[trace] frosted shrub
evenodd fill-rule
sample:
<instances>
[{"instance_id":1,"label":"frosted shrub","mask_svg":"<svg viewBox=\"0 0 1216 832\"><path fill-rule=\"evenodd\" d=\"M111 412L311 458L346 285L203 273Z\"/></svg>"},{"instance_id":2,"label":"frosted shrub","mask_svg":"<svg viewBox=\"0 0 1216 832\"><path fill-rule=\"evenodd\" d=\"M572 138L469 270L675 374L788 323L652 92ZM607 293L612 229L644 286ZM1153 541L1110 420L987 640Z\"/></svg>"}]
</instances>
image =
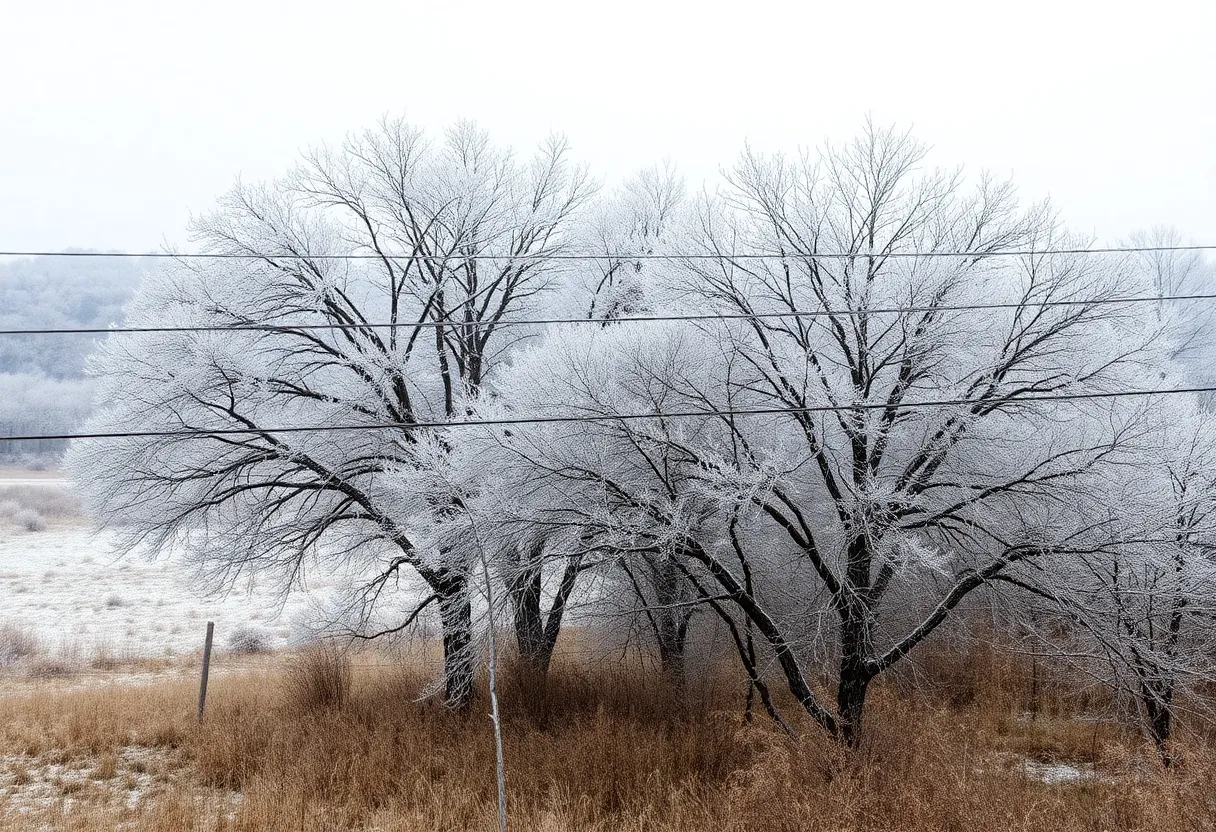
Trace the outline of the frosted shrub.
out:
<instances>
[{"instance_id":1,"label":"frosted shrub","mask_svg":"<svg viewBox=\"0 0 1216 832\"><path fill-rule=\"evenodd\" d=\"M31 509L20 509L13 517L15 524L22 529L28 532L40 532L46 530L46 521L40 513Z\"/></svg>"},{"instance_id":2,"label":"frosted shrub","mask_svg":"<svg viewBox=\"0 0 1216 832\"><path fill-rule=\"evenodd\" d=\"M228 646L232 652L240 654L255 654L269 652L268 634L261 628L247 625L243 625L236 628L228 638Z\"/></svg>"}]
</instances>

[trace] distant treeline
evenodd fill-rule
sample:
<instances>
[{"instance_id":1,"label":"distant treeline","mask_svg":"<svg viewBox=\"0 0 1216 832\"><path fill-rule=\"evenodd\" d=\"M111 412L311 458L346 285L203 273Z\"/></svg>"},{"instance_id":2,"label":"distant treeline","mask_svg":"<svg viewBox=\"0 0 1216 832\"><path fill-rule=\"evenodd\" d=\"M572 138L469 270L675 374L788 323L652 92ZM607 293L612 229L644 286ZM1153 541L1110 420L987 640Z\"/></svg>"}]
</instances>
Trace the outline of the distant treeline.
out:
<instances>
[{"instance_id":1,"label":"distant treeline","mask_svg":"<svg viewBox=\"0 0 1216 832\"><path fill-rule=\"evenodd\" d=\"M39 257L0 262L0 329L105 327L123 322L123 310L138 285L143 267L138 261L120 258L84 258ZM86 376L86 360L100 336L61 334L51 335L0 335L0 435L54 434L73 431L87 415L92 407L93 384ZM67 445L61 440L12 442L0 440L0 464L53 465Z\"/></svg>"}]
</instances>

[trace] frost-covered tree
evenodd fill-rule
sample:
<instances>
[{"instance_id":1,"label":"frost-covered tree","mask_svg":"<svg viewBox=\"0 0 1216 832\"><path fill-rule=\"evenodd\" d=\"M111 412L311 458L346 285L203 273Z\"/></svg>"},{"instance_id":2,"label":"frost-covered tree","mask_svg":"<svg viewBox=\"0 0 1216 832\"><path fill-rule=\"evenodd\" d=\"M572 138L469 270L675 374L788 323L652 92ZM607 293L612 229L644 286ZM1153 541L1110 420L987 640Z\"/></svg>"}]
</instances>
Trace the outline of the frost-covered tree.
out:
<instances>
[{"instance_id":1,"label":"frost-covered tree","mask_svg":"<svg viewBox=\"0 0 1216 832\"><path fill-rule=\"evenodd\" d=\"M1216 310L1211 301L1201 296L1216 293L1216 266L1205 259L1199 251L1186 249L1187 243L1176 229L1164 225L1130 235L1129 246L1138 250L1128 253L1128 267L1135 277L1137 285L1146 286L1146 296L1162 298L1152 311L1172 334L1170 353L1190 374L1194 380L1204 383L1212 382L1213 338L1216 333Z\"/></svg>"},{"instance_id":2,"label":"frost-covered tree","mask_svg":"<svg viewBox=\"0 0 1216 832\"><path fill-rule=\"evenodd\" d=\"M586 225L582 248L587 259L575 273L572 287L578 316L599 320L643 316L653 308L648 277L655 270L647 258L663 252L685 202L685 186L682 178L670 162L639 172L601 202Z\"/></svg>"},{"instance_id":3,"label":"frost-covered tree","mask_svg":"<svg viewBox=\"0 0 1216 832\"><path fill-rule=\"evenodd\" d=\"M665 311L720 312L738 319L667 327L617 324L593 335L561 331L519 361L505 386L520 412L601 416L591 424L536 426L503 438L523 463L550 478L540 503L555 522L578 524L620 557L657 556L676 564L699 604L722 613L746 667L757 663L746 636L753 632L795 698L814 721L851 746L858 742L869 683L934 633L968 594L1022 568L1051 568L1090 547L1105 523L1080 510L1138 447L1145 431L1142 406L1115 398L1065 399L1142 387L1156 358L1151 321L1103 302L1130 290L1127 270L1093 257L1034 254L1005 258L996 252L1073 247L1043 206L1019 212L1011 187L985 178L969 191L958 173L919 172L925 151L907 135L871 128L850 145L797 160L746 153L720 197L703 201L672 251L682 254L661 274ZM830 705L814 681L830 663L835 689ZM683 608L683 600L666 599L665 609Z\"/></svg>"},{"instance_id":4,"label":"frost-covered tree","mask_svg":"<svg viewBox=\"0 0 1216 832\"><path fill-rule=\"evenodd\" d=\"M645 316L651 309L649 275L656 269L648 258L661 252L666 236L672 231L684 200L684 183L670 162L641 171L598 202L580 225L575 246L581 260L568 271L561 295L555 299L555 315L608 322L624 317ZM586 541L566 530L558 532L521 508L515 495L528 484L496 478L498 487L488 488L478 516L498 518L489 537L510 605L519 658L543 674L547 668L580 575L599 564L601 559L586 557ZM627 566L628 591L640 597L680 588L663 569L643 568L631 572ZM646 620L657 635L668 622L672 638L658 638L661 646L682 643L684 627L670 617L646 611ZM502 463L491 442L470 444L469 465L483 470L492 458L495 471ZM681 652L663 649L664 666L672 666ZM502 393L510 400L512 384L506 384Z\"/></svg>"},{"instance_id":5,"label":"frost-covered tree","mask_svg":"<svg viewBox=\"0 0 1216 832\"><path fill-rule=\"evenodd\" d=\"M690 499L715 518L717 506L698 495L683 495L689 484L686 455L651 441L639 446L639 438L653 431L695 430L690 421L657 415L653 418L597 422L561 421L485 430L481 459L491 459L499 477L491 490L501 494L496 514L559 544L569 563L596 574L597 615L628 616L650 636L664 673L679 686L685 674L685 646L692 614L702 605L676 553L682 542L711 532L697 526L675 507L655 508L654 501ZM608 414L661 414L669 410L664 384L674 381L677 366L703 366L704 355L694 356L677 323L617 323L606 327L568 326L551 331L543 342L520 356L501 380L505 393L481 414L508 417L513 414L597 419Z\"/></svg>"},{"instance_id":6,"label":"frost-covered tree","mask_svg":"<svg viewBox=\"0 0 1216 832\"><path fill-rule=\"evenodd\" d=\"M689 201L671 167L648 171L586 213L591 186L557 139L522 163L464 124L434 143L406 124L389 120L339 146L311 151L288 178L262 187L240 186L194 229L208 260L178 259L153 275L131 309L130 323L220 329L114 334L95 359L104 405L91 430L133 435L78 443L70 460L96 513L114 523L130 546L183 550L218 586L249 570L274 571L288 584L319 559L354 575L349 609L360 623L393 609L387 630L402 629L435 604L442 626L447 701L464 705L472 694L475 584L485 578L485 595L508 603L521 659L545 672L574 600L640 627L672 680L685 677L693 625L712 620L768 713L788 725L768 687L780 680L808 719L849 746L859 744L869 685L936 633L974 593L1052 601L1079 633L1107 633L1149 716L1170 707L1183 657L1205 642L1196 600L1206 589L1207 457L1197 452L1151 464L1165 442L1161 398L1121 394L1163 385L1188 319L1117 299L1177 293L1174 265L1050 251L1084 246L1061 230L1047 206L1020 207L1010 184L924 168L925 149L907 135L870 126L852 143L795 158L746 152L718 192ZM397 608L389 589L408 577L422 586ZM516 325L530 316L587 319L560 326ZM1172 642L1172 614L1186 608Z\"/></svg>"},{"instance_id":7,"label":"frost-covered tree","mask_svg":"<svg viewBox=\"0 0 1216 832\"><path fill-rule=\"evenodd\" d=\"M180 260L151 275L127 318L133 326L220 327L232 331L123 334L109 338L94 361L104 404L89 430L144 434L75 444L70 464L96 515L116 525L129 545L182 550L217 582L254 569L295 581L313 558L347 564L361 577L360 612L367 613L402 572L416 574L426 586L423 604L437 603L442 624L447 701L463 706L471 696L474 671L468 546L450 547L435 531L464 510L460 494L449 488L445 460L461 437L434 426L462 418L513 342L507 323L531 310L554 281L570 222L591 192L584 170L569 163L566 142L552 138L530 159L518 160L469 123L455 126L437 143L402 121L388 120L335 146L312 151L288 178L263 186L239 185L193 228L202 251L216 258Z\"/></svg>"},{"instance_id":8,"label":"frost-covered tree","mask_svg":"<svg viewBox=\"0 0 1216 832\"><path fill-rule=\"evenodd\" d=\"M103 328L123 322L123 308L131 298L147 265L141 258L89 256L77 251L73 256L44 256L0 262L0 329ZM54 380L83 378L85 360L96 338L88 335L11 335L0 338L0 372L44 377Z\"/></svg>"},{"instance_id":9,"label":"frost-covered tree","mask_svg":"<svg viewBox=\"0 0 1216 832\"><path fill-rule=\"evenodd\" d=\"M1195 689L1216 679L1216 450L1216 438L1194 397L1172 396L1154 403L1156 428L1127 477L1107 484L1097 509L1111 517L1111 534L1065 569L1049 575L1030 575L1021 586L1028 591L1035 615L1022 619L1038 623L1031 631L1041 644L1132 701L1147 736L1154 741L1167 765L1172 760L1169 744L1179 710L1201 707Z\"/></svg>"},{"instance_id":10,"label":"frost-covered tree","mask_svg":"<svg viewBox=\"0 0 1216 832\"><path fill-rule=\"evenodd\" d=\"M17 259L0 263L0 330L104 328L123 322L123 308L136 290L144 266L139 259L77 254L72 256L47 256ZM85 360L99 338L95 334L43 334L0 336L0 433L11 435L68 434L80 426L91 410L94 384L84 374ZM28 464L54 464L68 445L65 440L0 441L0 460Z\"/></svg>"}]
</instances>

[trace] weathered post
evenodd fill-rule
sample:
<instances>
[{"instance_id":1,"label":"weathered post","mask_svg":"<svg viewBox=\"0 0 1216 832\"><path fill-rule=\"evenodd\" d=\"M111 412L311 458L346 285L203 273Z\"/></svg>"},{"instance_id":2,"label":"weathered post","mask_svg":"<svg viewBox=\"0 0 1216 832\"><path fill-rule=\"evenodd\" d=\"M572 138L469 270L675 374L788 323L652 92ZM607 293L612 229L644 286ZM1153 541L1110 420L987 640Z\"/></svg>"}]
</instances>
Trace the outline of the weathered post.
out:
<instances>
[{"instance_id":1,"label":"weathered post","mask_svg":"<svg viewBox=\"0 0 1216 832\"><path fill-rule=\"evenodd\" d=\"M208 682L209 668L212 646L214 627L214 621L208 621L207 625L202 664L198 704L198 718L201 724L203 718Z\"/></svg>"}]
</instances>

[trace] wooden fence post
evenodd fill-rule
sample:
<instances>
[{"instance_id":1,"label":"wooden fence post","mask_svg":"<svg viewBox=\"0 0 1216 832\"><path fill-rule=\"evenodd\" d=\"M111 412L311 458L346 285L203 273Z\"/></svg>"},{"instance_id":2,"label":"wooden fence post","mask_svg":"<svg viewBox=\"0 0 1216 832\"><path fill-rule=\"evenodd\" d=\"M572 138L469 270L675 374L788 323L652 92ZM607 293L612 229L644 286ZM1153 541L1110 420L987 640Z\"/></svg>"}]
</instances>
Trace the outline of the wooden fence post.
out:
<instances>
[{"instance_id":1,"label":"wooden fence post","mask_svg":"<svg viewBox=\"0 0 1216 832\"><path fill-rule=\"evenodd\" d=\"M214 628L214 621L208 621L207 625L202 665L198 704L198 719L201 724L203 718L208 682L209 670Z\"/></svg>"}]
</instances>

